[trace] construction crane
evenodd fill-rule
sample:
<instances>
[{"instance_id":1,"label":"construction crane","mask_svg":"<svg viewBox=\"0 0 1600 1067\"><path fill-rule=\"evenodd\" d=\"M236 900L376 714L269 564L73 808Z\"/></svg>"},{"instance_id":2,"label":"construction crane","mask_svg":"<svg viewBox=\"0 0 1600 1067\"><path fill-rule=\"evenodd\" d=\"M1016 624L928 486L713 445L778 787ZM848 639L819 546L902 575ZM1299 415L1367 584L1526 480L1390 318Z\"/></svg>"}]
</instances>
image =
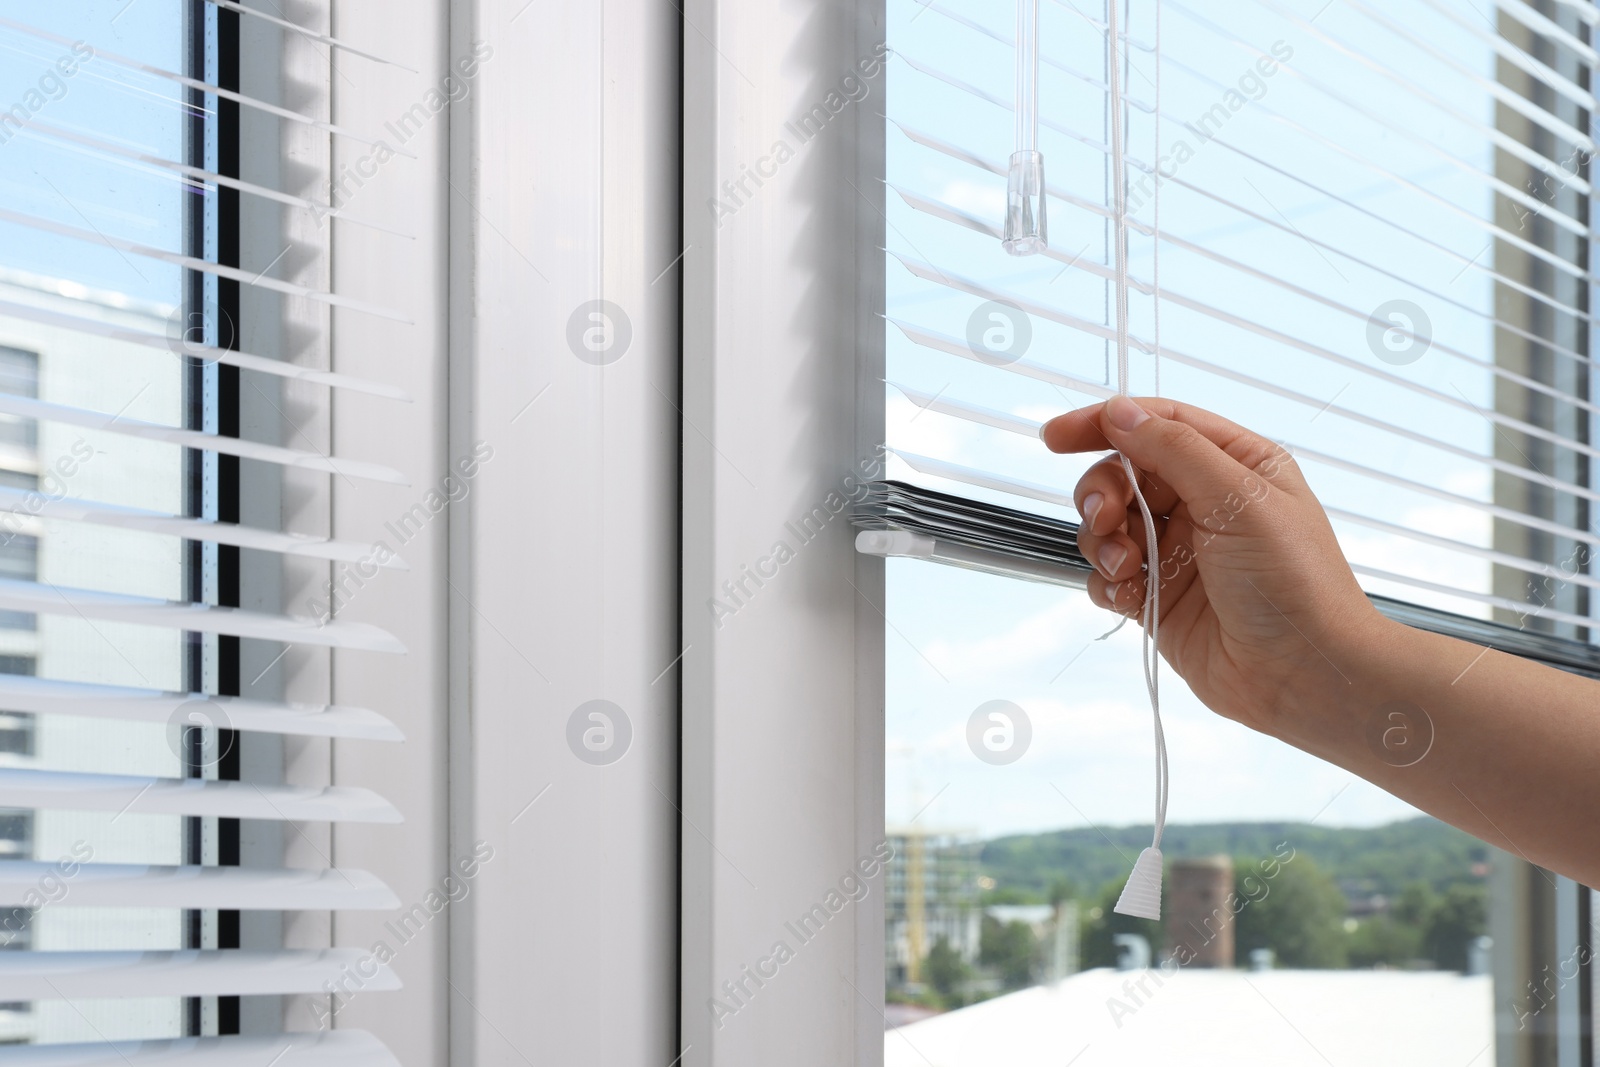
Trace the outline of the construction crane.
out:
<instances>
[{"instance_id":1,"label":"construction crane","mask_svg":"<svg viewBox=\"0 0 1600 1067\"><path fill-rule=\"evenodd\" d=\"M906 907L909 956L907 967L907 982L914 984L921 982L922 962L926 955L926 926L925 909L926 897L924 877L925 865L924 833L913 824L906 827Z\"/></svg>"}]
</instances>

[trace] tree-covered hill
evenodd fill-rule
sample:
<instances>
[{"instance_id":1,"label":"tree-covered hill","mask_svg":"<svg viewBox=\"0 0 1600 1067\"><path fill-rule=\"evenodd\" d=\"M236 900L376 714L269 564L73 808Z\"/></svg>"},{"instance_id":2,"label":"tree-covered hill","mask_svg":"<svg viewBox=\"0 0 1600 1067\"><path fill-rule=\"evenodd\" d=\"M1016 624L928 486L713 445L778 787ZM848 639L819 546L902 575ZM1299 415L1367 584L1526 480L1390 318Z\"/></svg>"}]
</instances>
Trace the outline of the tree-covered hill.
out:
<instances>
[{"instance_id":1,"label":"tree-covered hill","mask_svg":"<svg viewBox=\"0 0 1600 1067\"><path fill-rule=\"evenodd\" d=\"M1226 854L1240 862L1272 855L1284 843L1312 859L1352 897L1379 893L1394 899L1409 885L1420 882L1439 892L1464 881L1477 881L1472 867L1487 860L1489 847L1457 829L1425 816L1374 828L1338 828L1287 822L1168 825L1161 848L1168 859ZM980 871L996 883L990 899L1045 901L1066 883L1075 895L1092 894L1109 881L1125 879L1131 859L1150 843L1148 826L1097 829L1083 828L998 838L984 843L980 855Z\"/></svg>"}]
</instances>

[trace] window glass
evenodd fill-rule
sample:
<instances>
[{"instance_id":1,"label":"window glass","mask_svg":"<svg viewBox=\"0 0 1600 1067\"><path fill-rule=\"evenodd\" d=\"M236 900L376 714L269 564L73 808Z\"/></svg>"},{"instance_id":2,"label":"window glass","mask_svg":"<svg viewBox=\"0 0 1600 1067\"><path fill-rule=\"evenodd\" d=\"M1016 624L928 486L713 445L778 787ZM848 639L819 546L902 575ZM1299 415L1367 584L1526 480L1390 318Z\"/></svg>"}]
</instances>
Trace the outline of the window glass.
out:
<instances>
[{"instance_id":1,"label":"window glass","mask_svg":"<svg viewBox=\"0 0 1600 1067\"><path fill-rule=\"evenodd\" d=\"M1129 921L1110 912L1134 858L1150 841L1156 769L1136 628L1094 608L1081 592L905 559L888 561L886 822L897 853L886 873L887 1063L1068 1063L1243 1062L1272 1047L1272 1062L1492 1063L1490 849L1345 772L1210 713L1167 671L1162 703L1173 767L1164 922ZM1334 515L1341 541L1369 591L1481 618L1518 621L1481 598L1538 603L1527 576L1487 552L1554 562L1574 545L1557 531L1583 522L1570 494L1533 500L1526 486L1555 476L1584 486L1587 467L1569 450L1540 451L1491 414L1570 436L1585 416L1561 392L1589 388L1555 348L1586 352L1582 323L1536 298L1575 299L1560 269L1528 269L1517 240L1571 257L1577 245L1549 236L1554 220L1509 210L1524 195L1520 136L1560 166L1557 138L1505 122L1516 70L1499 57L1483 15L1466 3L1383 5L1377 25L1360 4L1187 5L1164 3L1161 150L1174 177L1161 191L1161 271L1163 348L1216 364L1208 371L1174 358L1159 365L1159 392L1216 410L1267 435L1367 467L1381 478L1304 458L1313 486ZM1082 264L1109 265L1108 202L1103 4L1042 3L1040 136L1049 183L1079 201L1050 200L1050 244L1076 262L1011 256L952 212L998 227L1005 213L1004 165L1012 150L1012 5L889 3L887 343L889 478L1075 522L1071 507L940 476L926 458L1067 494L1093 457L1053 457L1028 436L942 413L930 397L1038 421L1090 402L1116 383L1106 279ZM1127 72L1130 159L1155 156L1153 57L1136 51ZM1410 339L1368 326L1395 300L1424 311L1431 340L1417 360L1392 359ZM1493 506L1542 518L1557 535L1541 540L1493 519ZM1207 963L1160 982L1147 976L1182 943ZM1154 42L1153 3L1132 2L1125 25L1136 43ZM1130 273L1151 279L1153 240L1130 233ZM1155 335L1151 298L1132 292L1132 332ZM990 292L1052 313L991 318ZM1133 391L1156 391L1156 363L1134 352ZM1550 387L1535 404L1495 368L1527 375ZM1560 590L1562 612L1589 612L1581 578ZM930 333L1001 357L972 359L925 341ZM1149 191L1130 197L1130 213L1145 226L1155 219ZM1007 370L1023 356L1043 375Z\"/></svg>"},{"instance_id":2,"label":"window glass","mask_svg":"<svg viewBox=\"0 0 1600 1067\"><path fill-rule=\"evenodd\" d=\"M911 560L888 560L886 824L896 853L886 873L887 1064L1062 1063L1092 1043L1081 1063L1120 1063L1125 1056L1208 1047L1225 1054L1239 1042L1296 1041L1305 1029L1333 1062L1432 1063L1431 1054L1388 1041L1398 1033L1427 1032L1438 1055L1470 1062L1493 1033L1486 962L1476 940L1487 932L1488 848L1346 772L1209 712L1170 671L1163 674L1163 714L1173 766L1163 923L1126 919L1110 912L1134 859L1150 841L1154 780L1152 738L1133 626L1106 637L1116 622L1078 592ZM1161 988L1122 990L1138 961L1157 970L1180 942L1224 965L1232 989L1189 982L1191 967ZM1323 1025L1346 1011L1364 1012L1364 1029L1341 1035ZM1279 1018L1245 982L1253 982L1289 1019Z\"/></svg>"},{"instance_id":3,"label":"window glass","mask_svg":"<svg viewBox=\"0 0 1600 1067\"><path fill-rule=\"evenodd\" d=\"M1134 346L1131 389L1170 395L1217 411L1295 449L1368 590L1484 619L1540 595L1543 566L1569 560L1587 570L1594 554L1558 536L1584 523L1588 458L1585 409L1558 397L1587 396L1581 252L1583 154L1566 151L1560 131L1582 121L1552 93L1511 88L1527 76L1497 56L1479 13L1468 4L1400 4L1376 21L1353 7L1267 3L1222 6L1163 5L1160 230L1161 362ZM1028 436L927 409L929 397L1038 420L1088 402L1116 382L1114 352L1097 330L1109 326L1105 59L1101 4L1044 3L1041 17L1040 138L1051 188L1049 232L1056 258L1006 256L996 239L951 215L997 227L1005 209L1005 165L1013 145L1010 11L957 1L891 5L889 86L887 283L890 477L1070 519L1070 508L940 477L905 457L926 457L1066 492L1087 462L1045 455ZM1153 1L1131 5L1128 55L1129 269L1136 282L1153 285L1156 201L1148 169L1156 156ZM1565 578L1545 620L1585 615L1594 580ZM1135 340L1154 341L1154 301L1136 285L1129 298ZM1543 126L1507 107L1526 91L1552 108ZM908 329L985 351L969 360L917 338ZM1552 49L1548 61L1577 77L1571 55ZM1022 310L995 308L984 293L1003 294ZM1017 372L1021 360L1059 379Z\"/></svg>"},{"instance_id":4,"label":"window glass","mask_svg":"<svg viewBox=\"0 0 1600 1067\"><path fill-rule=\"evenodd\" d=\"M133 344L33 318L29 310L167 337L182 297L180 268L126 249L128 242L176 253L184 252L183 199L209 193L183 187L169 171L119 155L130 151L177 163L185 161L185 111L179 86L107 59L111 53L171 72L185 70L185 5L176 0L110 4L68 0L18 9L11 17L68 43L0 28L0 189L10 218L0 222L0 302L21 312L0 311L0 393L121 418L184 426L184 368L172 350ZM186 560L179 540L50 517L52 500L87 500L183 514L184 457L177 447L54 420L0 414L0 582L34 582L52 590L91 589L183 600ZM186 690L184 635L173 631L89 620L69 612L32 614L0 610L0 673L162 690ZM163 725L8 712L0 701L0 766L182 777L186 770ZM185 863L185 822L178 817L52 810L0 814L0 851L6 860L29 860L76 871L83 862ZM38 905L0 916L4 950L171 949L187 947L185 914L171 910L76 906L70 875L56 875ZM185 1033L184 1005L179 999L130 999L0 1005L0 1041L41 1043L174 1036Z\"/></svg>"}]
</instances>

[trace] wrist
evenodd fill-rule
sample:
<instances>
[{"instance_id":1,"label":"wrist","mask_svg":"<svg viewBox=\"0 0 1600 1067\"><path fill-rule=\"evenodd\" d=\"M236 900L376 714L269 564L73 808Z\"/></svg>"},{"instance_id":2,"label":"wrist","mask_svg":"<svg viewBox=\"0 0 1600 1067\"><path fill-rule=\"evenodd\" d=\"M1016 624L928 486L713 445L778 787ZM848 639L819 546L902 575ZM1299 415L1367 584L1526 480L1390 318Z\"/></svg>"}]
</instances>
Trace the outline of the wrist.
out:
<instances>
[{"instance_id":1,"label":"wrist","mask_svg":"<svg viewBox=\"0 0 1600 1067\"><path fill-rule=\"evenodd\" d=\"M1428 635L1385 617L1364 598L1358 609L1335 621L1313 642L1318 656L1286 683L1268 733L1323 759L1347 766L1370 744L1366 735L1369 722L1387 702L1395 700L1411 665L1419 662L1418 640Z\"/></svg>"}]
</instances>

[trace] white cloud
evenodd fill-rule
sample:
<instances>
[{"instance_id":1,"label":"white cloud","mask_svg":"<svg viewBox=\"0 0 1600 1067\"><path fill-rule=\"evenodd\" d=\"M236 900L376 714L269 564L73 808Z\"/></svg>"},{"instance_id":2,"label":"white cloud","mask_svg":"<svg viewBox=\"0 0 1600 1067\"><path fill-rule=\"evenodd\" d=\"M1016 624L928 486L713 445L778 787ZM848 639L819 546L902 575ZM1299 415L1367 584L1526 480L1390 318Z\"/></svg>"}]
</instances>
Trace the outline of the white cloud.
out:
<instances>
[{"instance_id":1,"label":"white cloud","mask_svg":"<svg viewBox=\"0 0 1600 1067\"><path fill-rule=\"evenodd\" d=\"M1083 594L1063 589L1058 603L1014 623L1008 629L969 640L942 637L929 642L923 650L953 682L980 682L996 678L1037 676L1047 667L1052 675L1065 667L1069 659L1114 625L1114 618L1091 607Z\"/></svg>"}]
</instances>

